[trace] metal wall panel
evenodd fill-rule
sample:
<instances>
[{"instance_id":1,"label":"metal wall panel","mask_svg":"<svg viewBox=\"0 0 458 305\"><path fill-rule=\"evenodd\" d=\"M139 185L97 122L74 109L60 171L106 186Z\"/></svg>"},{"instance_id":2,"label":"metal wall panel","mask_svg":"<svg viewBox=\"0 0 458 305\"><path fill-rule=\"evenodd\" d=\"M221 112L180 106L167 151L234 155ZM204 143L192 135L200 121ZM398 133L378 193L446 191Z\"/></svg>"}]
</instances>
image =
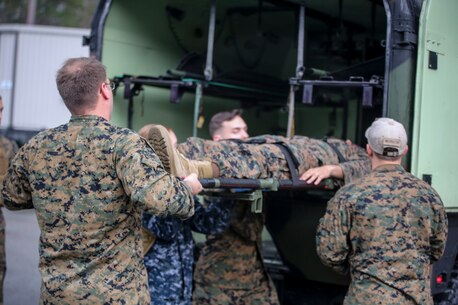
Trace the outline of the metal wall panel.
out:
<instances>
[{"instance_id":1,"label":"metal wall panel","mask_svg":"<svg viewBox=\"0 0 458 305\"><path fill-rule=\"evenodd\" d=\"M41 26L16 26L12 28L17 32L18 37L16 51L15 77L13 82L14 92L11 127L17 129L36 130L53 127L67 122L70 116L58 93L55 82L56 72L65 60L71 57L89 56L89 48L82 46L82 37L89 34L89 30L83 29L71 29ZM0 26L0 34L2 29Z\"/></svg>"},{"instance_id":2,"label":"metal wall panel","mask_svg":"<svg viewBox=\"0 0 458 305\"><path fill-rule=\"evenodd\" d=\"M458 189L456 185L456 170L458 166L458 143L456 134L458 111L456 74L458 70L458 37L454 32L458 25L458 21L455 16L458 11L458 2L454 0L434 0L424 2L420 23L416 87L414 130L411 148L412 154L412 165L411 172L420 178L429 177L432 185L439 194L449 211L458 212Z\"/></svg>"},{"instance_id":3,"label":"metal wall panel","mask_svg":"<svg viewBox=\"0 0 458 305\"><path fill-rule=\"evenodd\" d=\"M12 100L14 99L13 89L14 69L16 41L17 33L11 32L0 32L0 94L2 97L4 108L1 126L9 126L11 121Z\"/></svg>"}]
</instances>

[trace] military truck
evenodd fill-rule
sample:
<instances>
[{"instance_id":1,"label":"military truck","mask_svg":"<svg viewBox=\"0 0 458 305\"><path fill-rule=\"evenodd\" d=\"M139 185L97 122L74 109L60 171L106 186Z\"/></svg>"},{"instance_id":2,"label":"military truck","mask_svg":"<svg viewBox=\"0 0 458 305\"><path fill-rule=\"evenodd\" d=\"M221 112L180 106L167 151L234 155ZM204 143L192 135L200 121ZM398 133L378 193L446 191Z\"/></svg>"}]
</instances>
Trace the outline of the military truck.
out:
<instances>
[{"instance_id":1,"label":"military truck","mask_svg":"<svg viewBox=\"0 0 458 305\"><path fill-rule=\"evenodd\" d=\"M444 257L433 266L432 289L436 305L458 304L457 222L458 194L454 172L457 168L458 142L453 136L458 107L455 98L456 81L453 76L458 70L458 22L454 15L458 10L458 2L454 0L272 0L101 0L94 17L90 36L84 38L92 54L107 66L110 78L117 84L113 120L115 124L137 130L144 124L153 122L173 126L180 140L190 136L208 137L207 127L209 118L215 112L242 107L251 135L266 134L294 135L301 134L316 138L331 137L349 139L360 145L365 145L364 131L375 117L388 116L402 122L407 128L410 140L410 152L403 165L418 177L427 181L440 193L448 212L449 222L449 237ZM282 304L341 304L349 280L321 265L315 251L314 233L319 218L323 215L326 203L335 191L323 189L296 189L264 192L264 203L268 229L275 247L266 247L265 264L278 286Z\"/></svg>"}]
</instances>

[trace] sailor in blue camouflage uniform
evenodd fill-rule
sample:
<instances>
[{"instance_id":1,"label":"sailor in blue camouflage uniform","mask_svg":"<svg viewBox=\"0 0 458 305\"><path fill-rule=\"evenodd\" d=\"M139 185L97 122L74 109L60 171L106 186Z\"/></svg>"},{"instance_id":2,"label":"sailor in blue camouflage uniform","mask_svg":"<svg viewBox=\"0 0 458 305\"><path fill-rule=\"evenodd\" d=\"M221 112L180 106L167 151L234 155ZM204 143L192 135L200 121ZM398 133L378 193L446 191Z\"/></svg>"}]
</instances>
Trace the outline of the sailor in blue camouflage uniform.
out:
<instances>
[{"instance_id":1,"label":"sailor in blue camouflage uniform","mask_svg":"<svg viewBox=\"0 0 458 305\"><path fill-rule=\"evenodd\" d=\"M156 236L156 240L151 248L146 254L144 259L147 270L151 297L151 304L158 305L190 305L192 297L194 256L193 258L194 243L191 230L205 234L216 234L222 232L228 227L232 208L232 203L228 201L215 199L210 201L205 201L206 204L202 205L197 201L195 201L195 213L193 217L187 220L182 221L173 217L167 217L163 218L147 214L144 214L143 221L144 226Z\"/></svg>"},{"instance_id":2,"label":"sailor in blue camouflage uniform","mask_svg":"<svg viewBox=\"0 0 458 305\"><path fill-rule=\"evenodd\" d=\"M402 124L388 118L382 118L373 122L366 132L368 143L366 148L372 164L372 173L341 188L329 202L324 216L321 220L317 232L317 251L323 263L342 273L351 273L351 283L344 301L344 305L433 305L430 284L431 265L443 255L447 236L447 219L443 204L439 196L431 186L405 171L400 162L407 151L407 136Z\"/></svg>"},{"instance_id":3,"label":"sailor in blue camouflage uniform","mask_svg":"<svg viewBox=\"0 0 458 305\"><path fill-rule=\"evenodd\" d=\"M232 207L232 202L224 199L204 196L204 204L200 204L200 199L195 198L195 214L189 219L182 221L173 217L158 217L147 213L143 214L143 225L149 232L144 232L145 264L147 270L152 305L191 305L193 287L194 243L192 231L204 234L216 234L226 230L229 224ZM147 124L138 131L141 136L148 140L149 129L155 124ZM177 139L176 134L170 127L166 127L172 145L176 147ZM186 173L173 173L181 176Z\"/></svg>"},{"instance_id":4,"label":"sailor in blue camouflage uniform","mask_svg":"<svg viewBox=\"0 0 458 305\"><path fill-rule=\"evenodd\" d=\"M150 305L150 300L146 271L143 261L141 230L142 211L157 215L187 218L193 215L193 196L203 188L193 174L181 181L166 172L160 160L146 140L129 129L116 127L109 123L112 114L113 102L112 86L107 77L105 67L94 58L72 58L65 62L57 74L56 82L59 92L72 115L69 123L41 132L20 149L12 161L3 182L2 198L6 207L13 210L35 208L41 233L39 269L42 277L41 297L40 304L70 305L75 304L133 304Z\"/></svg>"}]
</instances>

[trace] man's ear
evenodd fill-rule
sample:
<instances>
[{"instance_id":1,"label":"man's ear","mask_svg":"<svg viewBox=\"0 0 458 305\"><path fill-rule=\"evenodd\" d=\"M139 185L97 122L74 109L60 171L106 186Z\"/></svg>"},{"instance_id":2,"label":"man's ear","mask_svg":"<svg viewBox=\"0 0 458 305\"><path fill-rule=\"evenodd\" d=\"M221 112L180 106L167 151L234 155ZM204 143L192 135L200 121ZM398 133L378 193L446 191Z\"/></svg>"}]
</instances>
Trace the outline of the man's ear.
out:
<instances>
[{"instance_id":1,"label":"man's ear","mask_svg":"<svg viewBox=\"0 0 458 305\"><path fill-rule=\"evenodd\" d=\"M406 145L406 147L403 153L402 154L403 157L407 154L408 150L408 145Z\"/></svg>"},{"instance_id":2,"label":"man's ear","mask_svg":"<svg viewBox=\"0 0 458 305\"><path fill-rule=\"evenodd\" d=\"M223 138L220 137L222 136L218 134L214 134L212 138L214 142L215 141L219 141Z\"/></svg>"},{"instance_id":3,"label":"man's ear","mask_svg":"<svg viewBox=\"0 0 458 305\"><path fill-rule=\"evenodd\" d=\"M366 151L369 157L371 157L373 155L373 151L370 145L368 144L366 144Z\"/></svg>"},{"instance_id":4,"label":"man's ear","mask_svg":"<svg viewBox=\"0 0 458 305\"><path fill-rule=\"evenodd\" d=\"M109 99L111 88L109 88L109 86L104 83L101 83L99 89L100 87L100 93L104 98L105 99Z\"/></svg>"}]
</instances>

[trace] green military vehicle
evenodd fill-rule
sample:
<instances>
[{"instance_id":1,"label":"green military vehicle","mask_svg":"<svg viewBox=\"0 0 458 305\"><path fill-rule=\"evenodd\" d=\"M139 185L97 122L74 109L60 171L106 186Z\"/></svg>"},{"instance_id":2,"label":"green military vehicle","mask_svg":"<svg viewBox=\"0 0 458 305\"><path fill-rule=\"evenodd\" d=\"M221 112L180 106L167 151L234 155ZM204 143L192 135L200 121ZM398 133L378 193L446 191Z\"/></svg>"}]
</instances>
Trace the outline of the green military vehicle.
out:
<instances>
[{"instance_id":1,"label":"green military vehicle","mask_svg":"<svg viewBox=\"0 0 458 305\"><path fill-rule=\"evenodd\" d=\"M301 134L316 138L331 137L349 139L360 145L365 145L364 131L375 117L387 116L403 122L410 136L410 152L404 166L415 175L429 182L440 194L447 208L449 219L449 239L444 257L433 266L432 287L435 303L443 305L458 304L457 222L458 194L456 180L458 141L453 137L458 109L455 93L458 87L453 76L458 70L457 0L261 0L100 0L94 19L90 36L84 39L92 53L107 66L110 78L117 83L113 123L137 130L144 124L154 122L173 126L180 140L190 136L208 137L208 120L214 112L243 107L250 134ZM295 188L264 193L267 227L275 247L266 242L265 264L277 284L282 304L341 304L349 280L321 265L315 251L314 236L317 222L334 190Z\"/></svg>"}]
</instances>

